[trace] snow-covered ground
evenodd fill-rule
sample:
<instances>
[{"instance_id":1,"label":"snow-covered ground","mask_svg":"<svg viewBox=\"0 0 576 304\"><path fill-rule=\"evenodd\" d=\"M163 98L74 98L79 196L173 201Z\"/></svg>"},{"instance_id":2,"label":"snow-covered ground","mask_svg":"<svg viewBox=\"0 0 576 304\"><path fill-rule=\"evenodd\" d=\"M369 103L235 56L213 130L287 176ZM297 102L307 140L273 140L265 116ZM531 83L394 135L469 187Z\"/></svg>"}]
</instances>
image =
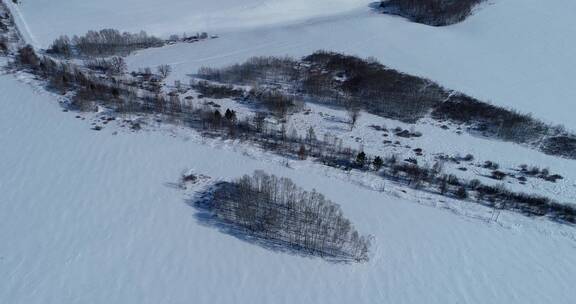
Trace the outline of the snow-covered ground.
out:
<instances>
[{"instance_id":1,"label":"snow-covered ground","mask_svg":"<svg viewBox=\"0 0 576 304\"><path fill-rule=\"evenodd\" d=\"M489 221L493 211L470 202L457 201L382 181L374 175L353 171L348 173L307 161L287 160L244 143L202 138L192 130L150 122L138 133L111 122L100 131L90 130L90 123L101 115L63 112L57 98L21 72L14 75L0 75L0 303L20 304L49 303L514 303L573 303L576 293L571 283L576 275L576 228L503 211L497 222ZM127 59L131 69L170 63L174 69L169 81L184 80L201 66L221 66L241 61L255 55L305 55L322 48L366 57L370 55L399 70L427 77L451 88L575 128L573 100L576 94L571 73L576 67L572 56L576 46L570 38L576 31L572 16L576 3L560 0L554 5L534 0L496 0L483 5L476 14L461 24L439 29L412 23L401 18L377 14L369 7L370 1L245 0L98 1L28 0L17 7L8 1L26 41L43 47L60 34L73 34L110 26L132 31L143 29L162 35L206 30L221 37L194 44L181 44L138 52ZM183 191L174 185L186 169L212 177L206 183L238 177L258 169L290 178L307 190L314 188L339 204L360 232L375 236L368 263L345 265L269 251L199 224L186 200L204 185L200 184ZM571 203L576 193L576 161L549 156L517 145L455 133L426 121L413 126L362 113L356 128L349 132L344 112L309 103L310 113L289 116L288 126L302 132L312 125L320 138L328 131L356 149L361 143L368 152L385 155L391 152L413 157L412 148L422 148L425 155L418 160L432 162L435 153L475 155L466 172L456 171L456 165L447 165L447 170L472 178L477 177L473 163L491 159L507 170L523 163L545 167L566 177L555 184L529 179L527 185L507 184L515 190L544 194ZM424 136L410 140L384 136L370 125L417 129ZM229 99L214 101L249 116L246 107ZM395 147L383 144L384 140L401 140L403 145Z\"/></svg>"},{"instance_id":2,"label":"snow-covered ground","mask_svg":"<svg viewBox=\"0 0 576 304\"><path fill-rule=\"evenodd\" d=\"M202 66L220 66L239 62L256 55L282 55L303 56L321 48L366 57L375 57L385 64L401 71L430 78L451 89L462 91L480 99L528 113L552 123L562 124L576 131L576 122L573 118L576 83L572 76L576 66L573 54L576 48L576 23L573 18L576 2L569 0L558 0L553 4L536 0L490 0L479 6L472 17L459 24L438 28L414 23L399 17L379 14L373 8L373 0L317 0L313 1L263 0L168 1L114 0L90 1L27 0L13 10L21 15L19 22L24 35L41 47L46 47L61 34L81 34L91 29L114 28L131 31L147 30L152 33L166 36L175 33L206 31L222 37L202 44L183 44L140 52L128 60L131 69L170 63L176 70L171 79L182 79Z\"/></svg>"},{"instance_id":3,"label":"snow-covered ground","mask_svg":"<svg viewBox=\"0 0 576 304\"><path fill-rule=\"evenodd\" d=\"M345 111L332 109L321 105L309 104L307 106L310 111L297 113L290 116L287 129L298 130L303 137L310 126L314 129L318 138L323 139L325 134L341 139L345 146L363 150L370 155L388 156L397 155L399 159L414 158L418 160L420 165L427 164L431 167L438 160L437 156L442 155L457 157L463 157L470 153L475 159L471 161L462 161L458 164L448 161L444 162L445 171L467 179L478 179L487 184L501 184L514 191L538 194L556 199L561 202L575 203L576 191L576 162L558 157L547 155L533 149L508 142L474 136L464 131L459 132L454 125L448 130L442 129L439 123L432 120L424 120L414 124L408 124L362 112L355 127L350 131L349 118ZM552 174L561 174L564 178L554 183L536 178L529 178L525 185L520 184L518 180L509 177L502 181L497 181L489 178L492 171L481 167L487 160L499 164L501 170L519 176L519 166L523 164L529 167L536 166L542 169L549 169ZM421 137L406 138L395 135L393 128L397 127L422 133ZM375 130L373 126L387 127L388 132ZM418 156L413 149L422 149L422 156ZM397 140L401 143L394 145Z\"/></svg>"},{"instance_id":4,"label":"snow-covered ground","mask_svg":"<svg viewBox=\"0 0 576 304\"><path fill-rule=\"evenodd\" d=\"M536 194L552 198L560 202L574 204L576 195L576 161L544 154L532 148L491 138L484 138L473 135L455 125L447 124L448 129L442 129L443 124L431 119L422 119L414 125L362 112L354 128L350 128L349 117L346 111L308 102L302 110L288 115L285 127L288 135L295 131L301 137L305 138L309 128L313 129L317 138L331 142L336 138L342 141L343 146L364 151L370 155L385 158L395 154L399 160L414 158L422 165L434 166L441 155L457 158L463 158L470 153L474 160L457 162L443 161L445 172L454 174L467 180L478 179L485 184L502 185L513 191ZM197 107L217 105L212 109L223 113L228 109L235 111L239 119L254 116L254 105L227 99L199 98L197 93L190 91L185 96L194 96L192 103ZM520 165L550 170L550 174L560 174L563 178L554 182L520 173ZM518 177L523 176L528 178L523 185L517 178L507 177L503 180L497 180L490 178L492 170L482 167L486 161L497 163L500 170ZM421 133L420 137L407 138L396 135L396 127ZM271 126L280 129L280 123L274 120ZM386 128L388 131L376 130L375 126ZM422 149L420 156L414 149Z\"/></svg>"},{"instance_id":5,"label":"snow-covered ground","mask_svg":"<svg viewBox=\"0 0 576 304\"><path fill-rule=\"evenodd\" d=\"M299 21L313 17L335 14L365 6L369 3L365 0L221 0L172 0L166 1L144 0L77 0L73 1L59 0L28 0L18 6L23 14L35 39L43 46L47 46L61 34L83 34L89 30L108 28L115 28L132 32L144 30L157 35L181 34L185 32L192 33L205 30L210 32L243 28L253 28L258 26Z\"/></svg>"},{"instance_id":6,"label":"snow-covered ground","mask_svg":"<svg viewBox=\"0 0 576 304\"><path fill-rule=\"evenodd\" d=\"M568 0L558 0L553 4L536 0L491 0L481 6L475 14L460 24L439 28L413 23L399 17L378 14L367 6L339 15L313 19L305 22L229 32L218 32L222 38L199 44L183 44L161 49L149 49L127 59L132 69L168 63L173 64L175 72L171 78L185 78L187 74L193 73L201 66L220 66L240 62L254 55L280 55L303 56L319 49L333 50L363 57L375 57L385 64L401 71L430 78L448 88L464 92L480 99L519 110L551 123L564 125L570 129L576 130L576 122L574 118L576 94L573 72L576 68L576 61L572 58L575 50L576 23L572 15L576 8L576 2Z\"/></svg>"},{"instance_id":7,"label":"snow-covered ground","mask_svg":"<svg viewBox=\"0 0 576 304\"><path fill-rule=\"evenodd\" d=\"M98 132L90 130L87 122L61 111L55 97L8 76L0 76L0 253L0 302L14 304L59 303L311 303L571 303L576 294L571 285L576 272L574 229L507 213L495 224L438 208L429 207L358 185L342 177L336 170L296 163L293 169L285 167L277 157L243 146L202 140L193 133L175 130L132 132L110 127ZM228 179L259 169L291 178L306 189L315 188L340 205L361 232L375 236L370 263L344 265L268 251L198 224L194 216L195 211L184 202L188 195L172 186L185 168L219 179ZM428 204L433 205L440 202L432 197ZM459 208L466 208L467 203L460 203Z\"/></svg>"}]
</instances>

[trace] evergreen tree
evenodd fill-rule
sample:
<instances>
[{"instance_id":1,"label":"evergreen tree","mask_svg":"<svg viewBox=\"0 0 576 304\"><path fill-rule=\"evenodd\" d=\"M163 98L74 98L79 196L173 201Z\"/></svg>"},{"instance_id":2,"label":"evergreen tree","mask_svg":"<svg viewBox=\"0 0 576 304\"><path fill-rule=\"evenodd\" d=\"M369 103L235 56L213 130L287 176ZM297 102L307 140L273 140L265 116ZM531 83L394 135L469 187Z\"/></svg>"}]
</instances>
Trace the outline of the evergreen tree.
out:
<instances>
[{"instance_id":1,"label":"evergreen tree","mask_svg":"<svg viewBox=\"0 0 576 304\"><path fill-rule=\"evenodd\" d=\"M227 121L232 122L236 120L236 112L232 110L228 109L227 109L224 116L225 117Z\"/></svg>"},{"instance_id":2,"label":"evergreen tree","mask_svg":"<svg viewBox=\"0 0 576 304\"><path fill-rule=\"evenodd\" d=\"M298 155L301 160L305 160L306 158L306 148L304 144L301 144L298 152Z\"/></svg>"},{"instance_id":3,"label":"evergreen tree","mask_svg":"<svg viewBox=\"0 0 576 304\"><path fill-rule=\"evenodd\" d=\"M376 171L380 170L383 165L383 160L380 156L376 156L373 161L373 165Z\"/></svg>"},{"instance_id":4,"label":"evergreen tree","mask_svg":"<svg viewBox=\"0 0 576 304\"><path fill-rule=\"evenodd\" d=\"M308 130L306 136L306 141L307 141L309 145L311 145L317 140L316 135L313 127L311 126Z\"/></svg>"},{"instance_id":5,"label":"evergreen tree","mask_svg":"<svg viewBox=\"0 0 576 304\"><path fill-rule=\"evenodd\" d=\"M358 167L363 168L365 166L366 162L366 155L363 151L359 153L358 152L356 159L356 164Z\"/></svg>"},{"instance_id":6,"label":"evergreen tree","mask_svg":"<svg viewBox=\"0 0 576 304\"><path fill-rule=\"evenodd\" d=\"M219 127L221 125L222 117L222 116L219 110L215 110L213 117L213 123L215 127Z\"/></svg>"}]
</instances>

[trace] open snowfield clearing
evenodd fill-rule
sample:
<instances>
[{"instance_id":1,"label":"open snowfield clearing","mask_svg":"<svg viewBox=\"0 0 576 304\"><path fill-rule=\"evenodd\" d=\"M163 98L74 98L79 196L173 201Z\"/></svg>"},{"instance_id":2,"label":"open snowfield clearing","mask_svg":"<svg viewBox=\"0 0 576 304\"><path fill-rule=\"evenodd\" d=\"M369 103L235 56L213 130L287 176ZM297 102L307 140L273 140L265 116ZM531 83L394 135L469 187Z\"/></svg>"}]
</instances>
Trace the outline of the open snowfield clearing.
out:
<instances>
[{"instance_id":1,"label":"open snowfield clearing","mask_svg":"<svg viewBox=\"0 0 576 304\"><path fill-rule=\"evenodd\" d=\"M470 180L479 179L484 183L497 185L501 184L514 191L538 194L552 198L564 203L575 203L576 191L576 161L551 156L517 144L479 137L466 133L458 134L453 130L444 130L432 121L422 121L416 124L408 124L362 112L356 126L353 130L349 130L348 116L345 111L332 109L321 105L309 104L310 112L305 114L301 112L290 116L287 128L300 131L300 135L304 137L307 130L312 127L319 138L323 138L325 133L343 140L344 145L355 148L361 148L367 153L373 155L398 155L401 160L411 157L417 158L420 164L427 163L431 166L437 161L433 157L442 154L462 157L468 154L474 155L475 159L470 162L462 162L458 164L448 162L444 164L447 171ZM522 185L512 178L508 178L503 181L491 179L489 170L478 167L486 161L491 161L499 164L501 170L513 172L522 164L547 168L552 172L562 175L563 179L553 183L538 179L530 179L526 185ZM411 128L422 133L421 137L407 139L395 136L393 132L387 132L388 137L383 137L383 132L375 130L371 126L385 126L391 129L398 127L408 130ZM417 148L422 149L425 155L419 158L413 150ZM384 144L383 140L400 141L399 145ZM457 169L463 167L467 168L467 172ZM235 108L238 112L243 110Z\"/></svg>"},{"instance_id":2,"label":"open snowfield clearing","mask_svg":"<svg viewBox=\"0 0 576 304\"><path fill-rule=\"evenodd\" d=\"M137 0L77 0L73 1L61 0L28 0L19 5L34 39L43 46L47 46L61 34L83 34L90 29L115 28L128 31L137 31L144 30L158 35L181 34L185 32L192 33L199 31L217 31L251 27L297 21L312 17L339 13L367 5L365 0L230 0L167 0L163 1Z\"/></svg>"},{"instance_id":3,"label":"open snowfield clearing","mask_svg":"<svg viewBox=\"0 0 576 304\"><path fill-rule=\"evenodd\" d=\"M175 71L171 79L184 79L187 74L194 73L200 66L221 66L239 62L256 55L285 55L298 56L307 55L319 49L331 50L366 57L373 56L384 64L401 71L429 78L448 88L464 92L482 100L513 108L551 123L561 124L576 131L575 111L576 85L573 75L576 65L573 55L576 51L576 25L572 14L576 9L576 1L558 0L553 4L535 0L497 0L482 4L475 14L460 24L438 28L412 23L402 18L377 14L367 6L346 14L316 19L301 23L273 26L258 29L219 33L222 37L205 43L176 45L165 48L147 50L128 58L130 69L167 63L173 64Z\"/></svg>"},{"instance_id":4,"label":"open snowfield clearing","mask_svg":"<svg viewBox=\"0 0 576 304\"><path fill-rule=\"evenodd\" d=\"M573 229L508 213L496 224L458 215L443 209L429 207L359 186L337 177L336 171L313 165L298 165L296 170L283 167L279 158L244 146L214 145L217 141L203 142L192 132L147 131L135 133L107 128L99 132L89 130L88 123L62 111L53 96L16 80L11 76L0 76L0 241L0 302L13 304L50 303L247 303L538 303L571 303L576 294L571 282L576 272L576 245ZM375 236L370 263L344 265L268 251L198 224L194 209L185 204L186 194L170 186L186 167L215 178L233 178L257 169L292 178L306 189L315 188L343 206L344 213L354 222L359 231Z\"/></svg>"},{"instance_id":5,"label":"open snowfield clearing","mask_svg":"<svg viewBox=\"0 0 576 304\"><path fill-rule=\"evenodd\" d=\"M304 139L309 129L313 127L316 137L323 139L327 137L341 139L344 146L364 151L370 155L384 157L395 155L401 160L412 158L416 159L420 165L426 164L431 167L437 162L439 154L462 158L469 154L473 156L473 160L455 162L443 161L444 170L468 180L478 179L486 184L503 186L514 191L545 196L563 203L574 204L576 195L576 161L545 154L528 147L513 143L476 136L466 132L458 131L457 126L450 125L449 129L442 129L441 124L431 119L423 119L415 124L411 124L385 118L362 111L354 128L350 128L349 115L345 110L332 108L321 104L307 103L304 110L287 115L286 129L288 134L295 132ZM481 167L487 161L497 163L500 170L519 176L520 165L524 164L530 168L535 166L563 176L562 179L552 182L539 178L530 177L524 184L514 177L508 177L503 180L497 180L490 177L492 170ZM227 108L235 111L239 119L254 117L254 104L228 99L199 98L197 93L190 92L186 95L194 96L194 105L200 106L210 104L218 106L212 108L224 112ZM405 138L396 135L394 129L398 127L421 133L420 137ZM376 130L374 126L386 127L388 131ZM418 155L414 149L421 149L422 155ZM273 126L278 126L279 122L274 120Z\"/></svg>"},{"instance_id":6,"label":"open snowfield clearing","mask_svg":"<svg viewBox=\"0 0 576 304\"><path fill-rule=\"evenodd\" d=\"M31 42L46 47L61 34L81 34L91 29L112 28L131 31L147 30L151 33L164 35L203 31L222 36L207 43L175 45L167 48L146 50L129 59L130 68L134 68L170 63L176 68L172 78L184 78L202 65L219 66L239 62L255 55L305 55L319 49L328 49L365 57L372 56L389 66L405 72L429 78L447 87L499 105L508 106L553 123L563 124L576 131L575 111L576 85L573 75L576 65L573 55L576 51L576 22L572 15L576 8L576 2L569 0L556 0L552 6L549 2L534 0L490 0L480 6L475 14L460 24L437 28L410 22L402 18L376 13L371 7L372 0L317 0L313 1L263 0L221 0L203 1L171 0L167 1L111 0L92 1L28 0L19 5L19 25Z\"/></svg>"},{"instance_id":7,"label":"open snowfield clearing","mask_svg":"<svg viewBox=\"0 0 576 304\"><path fill-rule=\"evenodd\" d=\"M120 303L127 304L232 303L495 303L572 304L576 296L576 228L541 218L530 218L503 210L496 221L490 221L493 210L469 201L458 201L383 180L370 173L353 170L349 173L306 160L300 161L268 153L245 142L202 138L197 132L147 119L141 132L119 127L121 118L94 132L91 123L105 114L64 112L55 96L24 72L0 76L0 304ZM474 16L455 26L435 28L376 13L365 0L244 0L88 1L28 0L17 6L7 1L27 42L44 48L60 34L76 34L107 27L165 35L206 30L220 38L141 51L127 58L130 70L170 63L174 70L167 81L184 80L202 66L222 66L239 62L256 55L307 55L320 48L366 57L372 56L391 67L428 78L481 99L511 107L576 130L574 80L576 41L575 2L559 0L554 4L533 0L494 0L482 5ZM375 236L367 263L335 264L323 260L270 251L201 224L187 200L213 182L232 179L259 169L292 180L306 190L316 189L338 204L360 233ZM510 184L513 190L541 193L564 202L574 202L576 162L546 155L514 144L470 136L443 129L427 120L409 125L363 113L354 130L347 129L345 112L309 103L309 112L289 115L288 126L304 133L312 125L320 137L329 132L354 148L364 143L367 152L379 154L394 152L404 157L413 156L413 147L425 150L421 160L432 163L434 154L473 154L476 162L495 160L507 170L523 163L545 167L566 177L556 183L529 180L526 185ZM381 144L385 137L370 125L410 128L423 132L421 138L406 140L394 148ZM211 177L184 190L176 185L185 170ZM238 116L253 115L244 104L226 99L214 101L238 111ZM463 176L475 179L476 167L471 163ZM448 172L457 172L457 165L447 165Z\"/></svg>"}]
</instances>

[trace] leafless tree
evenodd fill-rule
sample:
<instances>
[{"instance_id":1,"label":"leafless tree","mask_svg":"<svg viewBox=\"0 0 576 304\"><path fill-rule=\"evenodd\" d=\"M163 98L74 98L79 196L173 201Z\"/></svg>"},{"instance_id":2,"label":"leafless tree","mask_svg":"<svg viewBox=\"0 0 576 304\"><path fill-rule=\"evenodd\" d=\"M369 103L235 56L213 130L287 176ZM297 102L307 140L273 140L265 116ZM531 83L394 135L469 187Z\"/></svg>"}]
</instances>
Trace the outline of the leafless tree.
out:
<instances>
[{"instance_id":1,"label":"leafless tree","mask_svg":"<svg viewBox=\"0 0 576 304\"><path fill-rule=\"evenodd\" d=\"M273 175L269 175L261 171L257 171L251 176L246 175L230 183L219 184L212 196L209 208L220 219L253 236L272 241L288 248L297 250L303 253L317 255L338 260L367 261L370 244L370 238L359 234L348 219L344 218L342 211L338 205L328 200L321 194L313 190L312 192L304 191L287 178L279 178Z\"/></svg>"},{"instance_id":2,"label":"leafless tree","mask_svg":"<svg viewBox=\"0 0 576 304\"><path fill-rule=\"evenodd\" d=\"M158 66L157 70L160 75L164 78L167 78L171 72L172 70L171 66L169 65L163 64L159 66Z\"/></svg>"},{"instance_id":3,"label":"leafless tree","mask_svg":"<svg viewBox=\"0 0 576 304\"><path fill-rule=\"evenodd\" d=\"M352 130L355 126L360 116L360 109L358 106L354 105L350 105L347 109L348 117L349 115L350 129Z\"/></svg>"}]
</instances>

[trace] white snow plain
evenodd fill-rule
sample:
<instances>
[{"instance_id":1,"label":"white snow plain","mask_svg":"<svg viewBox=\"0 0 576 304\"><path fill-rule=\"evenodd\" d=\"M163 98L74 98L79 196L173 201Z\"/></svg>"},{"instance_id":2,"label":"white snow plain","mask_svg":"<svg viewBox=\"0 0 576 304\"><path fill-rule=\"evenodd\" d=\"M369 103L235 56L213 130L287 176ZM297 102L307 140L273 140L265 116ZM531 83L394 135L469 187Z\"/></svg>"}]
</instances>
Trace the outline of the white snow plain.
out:
<instances>
[{"instance_id":1,"label":"white snow plain","mask_svg":"<svg viewBox=\"0 0 576 304\"><path fill-rule=\"evenodd\" d=\"M576 23L573 18L576 2L569 0L556 0L553 5L547 2L535 0L489 0L478 7L473 15L461 23L446 27L434 27L413 23L403 18L381 14L372 8L375 1L369 0L218 0L206 1L172 0L168 1L136 0L67 1L63 0L27 0L17 7L9 2L16 16L21 15L19 26L36 46L46 47L58 36L64 34L82 34L89 30L109 28L131 31L145 30L153 34L164 35L206 31L222 36L208 43L186 44L144 51L129 59L130 68L160 65L168 62L176 67L172 79L185 77L201 66L220 66L239 62L256 55L280 55L303 56L319 49L326 49L366 57L374 57L392 68L431 79L450 89L461 91L483 100L529 113L550 123L563 125L576 131L575 111L576 85L573 75L576 65L573 55L576 50Z\"/></svg>"},{"instance_id":2,"label":"white snow plain","mask_svg":"<svg viewBox=\"0 0 576 304\"><path fill-rule=\"evenodd\" d=\"M448 209L430 207L360 186L340 177L338 171L304 163L293 169L283 166L278 157L240 146L202 140L192 132L172 136L166 131L130 132L110 127L98 132L89 130L89 124L60 109L55 97L9 76L0 76L0 253L0 302L13 304L114 303L464 303L571 303L576 295L571 281L576 274L574 229L512 214L503 215L501 224L488 224L483 220L459 215ZM217 178L233 178L257 169L291 178L307 189L315 188L339 204L361 232L375 235L370 262L362 264L332 264L317 258L307 258L269 251L199 224L194 216L196 210L184 203L187 195L171 186L186 168Z\"/></svg>"},{"instance_id":3,"label":"white snow plain","mask_svg":"<svg viewBox=\"0 0 576 304\"><path fill-rule=\"evenodd\" d=\"M181 34L185 32L192 33L199 31L216 31L255 27L265 25L292 22L312 17L328 15L344 12L368 4L365 0L212 0L170 0L166 1L134 0L77 0L73 1L57 0L31 0L22 2L19 7L40 45L47 46L61 34L83 34L89 30L108 28L115 28L127 31L137 31L144 30L157 35Z\"/></svg>"},{"instance_id":4,"label":"white snow plain","mask_svg":"<svg viewBox=\"0 0 576 304\"><path fill-rule=\"evenodd\" d=\"M486 223L484 216L491 211L468 202L441 202L447 199L413 192L374 191L369 175L343 173L308 162L294 162L287 168L283 159L242 144L201 139L195 132L168 127L134 133L110 125L98 132L90 130L88 123L60 110L57 98L30 81L0 75L0 303L20 304L83 303L463 303L573 303L576 293L571 283L576 275L576 241L574 228L505 212L497 223ZM570 40L576 30L572 16L576 3L560 0L553 4L532 0L499 0L485 6L464 23L444 28L433 28L373 12L365 1L314 1L254 0L172 1L98 1L28 0L17 9L8 1L27 40L46 47L54 37L107 27L133 31L143 29L160 35L206 30L221 35L218 39L139 52L128 58L131 69L169 63L175 68L170 80L183 79L202 65L219 66L235 63L256 55L304 55L321 48L363 56L374 56L391 67L438 81L447 87L523 111L576 129L574 110L574 41ZM186 168L219 179L231 179L258 169L290 178L306 189L315 188L340 205L361 233L375 235L370 262L363 264L333 264L317 259L272 252L199 224L185 200L199 188L184 192L171 186ZM498 159L511 166L537 157L517 146ZM572 167L573 161L543 156L536 158L562 173ZM484 157L497 158L498 149L510 144L498 143L484 147L470 147L470 152L482 154L483 149L495 149ZM429 130L418 143L433 151L435 131ZM484 140L468 139L451 148L458 153L469 143L480 145ZM361 125L381 121L364 114ZM293 122L304 128L315 121Z\"/></svg>"},{"instance_id":5,"label":"white snow plain","mask_svg":"<svg viewBox=\"0 0 576 304\"><path fill-rule=\"evenodd\" d=\"M219 33L221 38L202 43L175 45L167 48L146 50L128 58L130 68L135 69L147 66L154 66L168 62L174 66L173 79L182 79L202 66L219 66L241 62L254 55L304 56L321 49L341 52L362 57L374 57L384 64L404 72L425 77L437 82L449 89L460 91L485 101L529 113L552 124L561 124L572 130L576 130L574 115L576 111L576 81L573 76L576 66L573 56L576 50L576 23L572 13L576 11L576 2L568 0L558 0L553 4L535 0L497 0L482 4L471 17L459 24L439 28L413 23L403 18L379 14L366 6L343 14L314 19L294 24L262 27L258 29Z\"/></svg>"}]
</instances>

